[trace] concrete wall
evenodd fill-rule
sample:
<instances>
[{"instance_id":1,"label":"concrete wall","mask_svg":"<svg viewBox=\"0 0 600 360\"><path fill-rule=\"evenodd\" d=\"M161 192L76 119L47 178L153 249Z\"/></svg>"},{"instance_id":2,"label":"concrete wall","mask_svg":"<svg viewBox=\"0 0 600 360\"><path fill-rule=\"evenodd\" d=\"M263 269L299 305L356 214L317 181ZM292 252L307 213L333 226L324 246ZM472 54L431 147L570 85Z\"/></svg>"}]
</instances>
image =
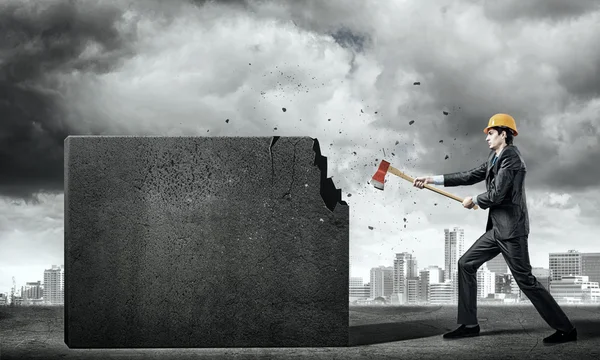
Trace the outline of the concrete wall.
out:
<instances>
[{"instance_id":1,"label":"concrete wall","mask_svg":"<svg viewBox=\"0 0 600 360\"><path fill-rule=\"evenodd\" d=\"M346 346L348 339L349 207L341 199L341 193L326 176L326 159L320 155L318 141L307 137L130 137L70 136L65 141L65 342L71 348L184 347Z\"/></svg>"}]
</instances>

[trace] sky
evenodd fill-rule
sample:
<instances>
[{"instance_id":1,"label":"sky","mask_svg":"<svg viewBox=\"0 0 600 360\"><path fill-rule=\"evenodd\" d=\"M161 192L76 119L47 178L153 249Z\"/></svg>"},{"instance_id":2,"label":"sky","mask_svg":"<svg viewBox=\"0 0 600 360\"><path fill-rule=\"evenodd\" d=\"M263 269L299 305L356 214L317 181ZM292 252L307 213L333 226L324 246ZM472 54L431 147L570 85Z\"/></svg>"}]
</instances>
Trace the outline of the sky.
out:
<instances>
[{"instance_id":1,"label":"sky","mask_svg":"<svg viewBox=\"0 0 600 360\"><path fill-rule=\"evenodd\" d=\"M382 158L410 176L433 175L469 170L483 163L490 152L483 131L493 113L509 113L516 119L519 135L514 139L527 165L526 187L531 229L529 247L532 266L548 267L548 252L598 252L600 206L600 143L600 14L597 1L511 0L500 2L470 0L368 1L361 0L227 1L27 1L5 0L0 2L0 189L0 292L9 292L14 275L18 286L30 281L43 280L43 270L64 263L63 228L63 143L68 135L261 136L308 136L319 139L323 155L328 158L328 173L350 207L350 236L351 274L368 280L370 267L391 266L396 252L412 252L421 268L444 264L444 229L464 228L467 248L486 230L487 210L466 210L460 203L388 174L384 192L368 184ZM469 187L440 188L462 197L485 192L483 182Z\"/></svg>"}]
</instances>

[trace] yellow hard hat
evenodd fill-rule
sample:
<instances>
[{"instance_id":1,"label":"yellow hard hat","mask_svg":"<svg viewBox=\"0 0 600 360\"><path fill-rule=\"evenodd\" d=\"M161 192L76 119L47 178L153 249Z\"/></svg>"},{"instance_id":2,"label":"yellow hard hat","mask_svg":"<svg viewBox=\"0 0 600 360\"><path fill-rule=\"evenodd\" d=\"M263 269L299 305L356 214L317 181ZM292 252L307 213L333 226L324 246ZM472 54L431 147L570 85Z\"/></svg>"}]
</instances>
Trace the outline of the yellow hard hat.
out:
<instances>
[{"instance_id":1,"label":"yellow hard hat","mask_svg":"<svg viewBox=\"0 0 600 360\"><path fill-rule=\"evenodd\" d=\"M500 114L496 114L489 119L488 125L483 131L486 135L491 127L499 127L503 126L511 129L513 133L513 136L517 136L518 134L516 123L513 117L507 114L503 114L499 113Z\"/></svg>"}]
</instances>

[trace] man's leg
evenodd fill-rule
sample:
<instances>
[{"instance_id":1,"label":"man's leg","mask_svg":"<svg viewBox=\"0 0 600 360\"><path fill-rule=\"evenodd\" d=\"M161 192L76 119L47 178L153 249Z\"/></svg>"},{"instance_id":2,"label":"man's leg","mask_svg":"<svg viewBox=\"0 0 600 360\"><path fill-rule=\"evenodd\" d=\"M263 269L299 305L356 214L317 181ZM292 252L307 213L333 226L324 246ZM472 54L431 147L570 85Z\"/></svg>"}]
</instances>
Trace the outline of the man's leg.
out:
<instances>
[{"instance_id":1,"label":"man's leg","mask_svg":"<svg viewBox=\"0 0 600 360\"><path fill-rule=\"evenodd\" d=\"M502 240L498 242L504 257L517 283L522 291L529 299L544 320L553 328L562 333L568 333L575 328L566 315L545 287L537 281L536 277L532 275L530 261L528 251L528 237L525 236L507 240Z\"/></svg>"},{"instance_id":2,"label":"man's leg","mask_svg":"<svg viewBox=\"0 0 600 360\"><path fill-rule=\"evenodd\" d=\"M477 271L481 265L499 254L500 250L494 237L493 228L482 235L465 253L458 261L458 314L457 323L467 325L475 325L478 323L477 318L477 279L476 275Z\"/></svg>"}]
</instances>

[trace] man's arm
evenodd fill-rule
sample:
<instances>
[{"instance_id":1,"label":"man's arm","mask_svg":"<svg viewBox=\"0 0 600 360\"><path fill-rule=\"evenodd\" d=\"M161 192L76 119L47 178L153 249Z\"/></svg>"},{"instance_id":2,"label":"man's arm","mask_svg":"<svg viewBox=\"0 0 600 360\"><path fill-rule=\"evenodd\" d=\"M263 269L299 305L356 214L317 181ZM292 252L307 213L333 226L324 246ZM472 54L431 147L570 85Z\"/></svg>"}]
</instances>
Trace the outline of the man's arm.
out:
<instances>
[{"instance_id":1,"label":"man's arm","mask_svg":"<svg viewBox=\"0 0 600 360\"><path fill-rule=\"evenodd\" d=\"M448 187L467 185L472 185L479 182L485 180L486 173L488 164L485 162L479 166L470 170L466 171L447 174L431 177L434 179L434 183Z\"/></svg>"},{"instance_id":2,"label":"man's arm","mask_svg":"<svg viewBox=\"0 0 600 360\"><path fill-rule=\"evenodd\" d=\"M482 209L486 209L494 205L500 204L503 200L512 186L513 181L517 172L521 168L521 164L519 156L514 151L506 154L501 160L498 172L495 177L493 186L491 186L489 190L476 196L477 205Z\"/></svg>"}]
</instances>

